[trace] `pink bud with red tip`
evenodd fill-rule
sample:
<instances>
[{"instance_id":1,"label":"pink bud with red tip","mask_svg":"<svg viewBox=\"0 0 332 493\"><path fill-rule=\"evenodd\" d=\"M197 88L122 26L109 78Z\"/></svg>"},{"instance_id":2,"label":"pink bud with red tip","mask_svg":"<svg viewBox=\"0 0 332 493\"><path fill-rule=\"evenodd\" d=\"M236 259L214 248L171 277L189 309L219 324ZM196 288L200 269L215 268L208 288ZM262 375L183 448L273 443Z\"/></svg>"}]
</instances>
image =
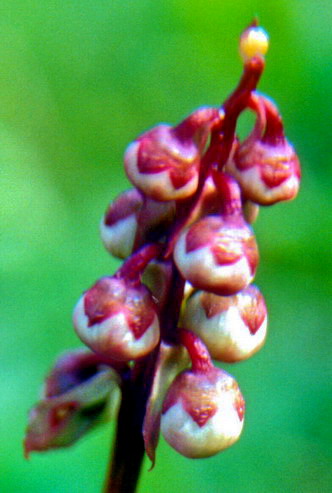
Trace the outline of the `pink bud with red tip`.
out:
<instances>
[{"instance_id":1,"label":"pink bud with red tip","mask_svg":"<svg viewBox=\"0 0 332 493\"><path fill-rule=\"evenodd\" d=\"M161 422L161 431L167 442L181 454L190 458L202 458L211 456L227 448L237 441L240 436L243 426L245 405L243 397L234 378L225 372L213 366L204 346L194 334L188 333L192 341L188 350L193 361L193 366L191 370L187 370L179 374L171 385L164 401Z\"/></svg>"},{"instance_id":2,"label":"pink bud with red tip","mask_svg":"<svg viewBox=\"0 0 332 493\"><path fill-rule=\"evenodd\" d=\"M256 241L252 230L243 218L241 210L240 190L235 180L221 173L220 177L219 189L224 188L221 200L223 200L221 215L210 215L203 218L184 230L176 243L174 251L174 260L183 277L195 287L221 295L232 295L247 287L254 277L258 261L258 251Z\"/></svg>"},{"instance_id":3,"label":"pink bud with red tip","mask_svg":"<svg viewBox=\"0 0 332 493\"><path fill-rule=\"evenodd\" d=\"M115 200L110 204L100 224L100 231L102 240L106 249L114 256L120 258L126 258L132 253L137 231L137 222L138 214L143 205L143 197L135 188L124 192Z\"/></svg>"},{"instance_id":4,"label":"pink bud with red tip","mask_svg":"<svg viewBox=\"0 0 332 493\"><path fill-rule=\"evenodd\" d=\"M234 296L220 296L202 291L195 292L188 300L185 307L183 317L183 324L198 335L206 345L212 358L218 361L235 362L247 359L258 351L265 342L267 323L267 311L264 299L257 287L251 285Z\"/></svg>"},{"instance_id":5,"label":"pink bud with red tip","mask_svg":"<svg viewBox=\"0 0 332 493\"><path fill-rule=\"evenodd\" d=\"M253 95L251 103L253 108L257 115L256 125L251 135L239 146L232 159L227 163L226 170L236 178L240 185L245 198L261 205L271 205L277 202L291 200L295 198L298 192L301 175L299 160L292 146L285 137L281 118L275 105L269 100L263 96Z\"/></svg>"},{"instance_id":6,"label":"pink bud with red tip","mask_svg":"<svg viewBox=\"0 0 332 493\"><path fill-rule=\"evenodd\" d=\"M164 201L184 199L195 193L198 185L200 162L208 137L211 128L222 117L220 110L213 108L200 108L175 127L164 124L159 125L140 136L127 149L124 160L126 172L131 182L146 195L158 201Z\"/></svg>"},{"instance_id":7,"label":"pink bud with red tip","mask_svg":"<svg viewBox=\"0 0 332 493\"><path fill-rule=\"evenodd\" d=\"M159 341L159 323L155 303L149 290L142 284L132 283L118 277L104 277L99 280L87 291L83 295L78 302L74 310L73 319L76 331L81 340L97 353L107 358L123 361L138 359L152 351Z\"/></svg>"},{"instance_id":8,"label":"pink bud with red tip","mask_svg":"<svg viewBox=\"0 0 332 493\"><path fill-rule=\"evenodd\" d=\"M169 202L159 202L144 196L136 189L132 189L124 192L114 201L110 204L101 222L100 227L101 237L105 247L113 256L124 259L131 255L135 247L139 247L142 243L153 240L156 240L162 237L164 231L174 218L175 210L175 203L171 201Z\"/></svg>"}]
</instances>

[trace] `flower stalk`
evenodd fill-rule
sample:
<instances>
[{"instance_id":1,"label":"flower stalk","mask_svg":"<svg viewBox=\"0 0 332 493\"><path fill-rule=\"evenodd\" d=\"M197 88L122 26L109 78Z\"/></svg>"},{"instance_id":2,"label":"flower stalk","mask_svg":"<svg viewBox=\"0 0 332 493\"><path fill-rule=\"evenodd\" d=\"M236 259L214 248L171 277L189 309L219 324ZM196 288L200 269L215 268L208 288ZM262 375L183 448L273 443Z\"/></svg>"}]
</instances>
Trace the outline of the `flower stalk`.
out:
<instances>
[{"instance_id":1,"label":"flower stalk","mask_svg":"<svg viewBox=\"0 0 332 493\"><path fill-rule=\"evenodd\" d=\"M151 379L147 373L147 369L152 368L146 360L135 372L130 372L123 380L121 389L122 397L117 423L117 428L114 443L114 449L110 461L110 467L107 474L104 493L135 493L144 457L145 449L142 431L147 399L149 394ZM151 360L152 356L150 355L146 358Z\"/></svg>"}]
</instances>

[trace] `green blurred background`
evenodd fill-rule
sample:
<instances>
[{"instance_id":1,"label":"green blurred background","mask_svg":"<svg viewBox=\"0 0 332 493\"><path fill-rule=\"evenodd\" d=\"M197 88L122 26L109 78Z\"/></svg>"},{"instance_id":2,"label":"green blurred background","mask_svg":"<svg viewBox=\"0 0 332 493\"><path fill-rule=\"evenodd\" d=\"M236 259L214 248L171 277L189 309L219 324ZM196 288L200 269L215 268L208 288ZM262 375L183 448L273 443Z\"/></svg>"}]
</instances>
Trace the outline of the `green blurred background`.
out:
<instances>
[{"instance_id":1,"label":"green blurred background","mask_svg":"<svg viewBox=\"0 0 332 493\"><path fill-rule=\"evenodd\" d=\"M303 166L302 189L297 201L262 210L256 228L262 258L257 281L265 295L270 313L269 337L264 349L250 361L225 368L237 378L247 401L246 427L240 442L224 453L208 460L194 461L183 458L161 441L155 469L150 473L145 461L139 493L266 493L306 493L331 491L331 306L331 211L330 207L331 159L332 8L330 0L273 1L227 0L128 0L124 2L112 0L1 0L0 13L0 87L1 231L2 309L0 403L0 491L6 493L32 492L99 493L108 457L112 425L91 433L70 449L32 456L28 462L23 459L21 446L27 412L37 398L42 380L58 353L80 345L71 327L71 309L82 291L102 275L112 273L118 264L105 253L98 237L98 222L109 201L128 186L122 167L122 155L127 144L138 134L160 121L174 123L202 104L218 105L237 83L241 69L237 46L239 34L256 14L270 35L271 45L260 89L276 100L281 110L289 138L297 147ZM242 132L248 131L249 119L242 120Z\"/></svg>"}]
</instances>

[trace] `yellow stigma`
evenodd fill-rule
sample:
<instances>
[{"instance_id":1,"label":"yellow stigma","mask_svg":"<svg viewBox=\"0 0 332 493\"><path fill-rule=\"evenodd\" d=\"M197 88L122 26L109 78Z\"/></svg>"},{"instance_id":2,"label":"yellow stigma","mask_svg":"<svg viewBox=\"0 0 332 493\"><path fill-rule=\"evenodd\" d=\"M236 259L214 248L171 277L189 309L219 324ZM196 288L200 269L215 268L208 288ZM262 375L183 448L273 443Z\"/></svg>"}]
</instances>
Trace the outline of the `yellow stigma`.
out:
<instances>
[{"instance_id":1,"label":"yellow stigma","mask_svg":"<svg viewBox=\"0 0 332 493\"><path fill-rule=\"evenodd\" d=\"M269 41L268 36L264 29L260 27L252 26L245 30L242 34L240 40L240 54L244 62L245 62L258 55L263 56L267 53L269 45Z\"/></svg>"}]
</instances>

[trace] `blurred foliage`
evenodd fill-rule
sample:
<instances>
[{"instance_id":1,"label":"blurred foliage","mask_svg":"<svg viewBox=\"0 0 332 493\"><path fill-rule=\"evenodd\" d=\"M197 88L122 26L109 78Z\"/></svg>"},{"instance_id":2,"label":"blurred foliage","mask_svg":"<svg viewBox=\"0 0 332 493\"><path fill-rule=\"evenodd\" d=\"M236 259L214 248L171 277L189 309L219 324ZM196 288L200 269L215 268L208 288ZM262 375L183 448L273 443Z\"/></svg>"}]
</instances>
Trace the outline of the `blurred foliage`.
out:
<instances>
[{"instance_id":1,"label":"blurred foliage","mask_svg":"<svg viewBox=\"0 0 332 493\"><path fill-rule=\"evenodd\" d=\"M278 101L290 140L295 143L303 165L302 191L296 202L262 210L256 228L262 258L257 282L266 297L270 313L270 334L265 348L250 361L225 368L237 378L247 401L247 417L244 435L236 446L211 460L191 461L182 457L161 442L154 471L148 473L148 461L144 465L139 493L167 493L179 490L192 493L306 493L331 491L331 385L328 376L331 371L331 215L329 189L331 181L331 152L332 12L330 0L273 1L139 0L116 1L112 0L2 0L0 13L1 59L0 97L1 223L2 316L0 456L0 491L6 493L33 492L90 493L99 492L108 459L112 425L86 437L71 449L23 458L21 444L28 410L36 400L42 379L60 352L80 345L71 328L71 310L81 292L102 275L113 272L117 264L104 251L98 238L98 221L108 202L128 185L121 164L124 148L136 135L160 121L174 123L202 104L219 104L237 83L241 68L237 50L238 36L256 14L271 36L271 47L260 89ZM244 119L243 132L248 131L248 122Z\"/></svg>"}]
</instances>

